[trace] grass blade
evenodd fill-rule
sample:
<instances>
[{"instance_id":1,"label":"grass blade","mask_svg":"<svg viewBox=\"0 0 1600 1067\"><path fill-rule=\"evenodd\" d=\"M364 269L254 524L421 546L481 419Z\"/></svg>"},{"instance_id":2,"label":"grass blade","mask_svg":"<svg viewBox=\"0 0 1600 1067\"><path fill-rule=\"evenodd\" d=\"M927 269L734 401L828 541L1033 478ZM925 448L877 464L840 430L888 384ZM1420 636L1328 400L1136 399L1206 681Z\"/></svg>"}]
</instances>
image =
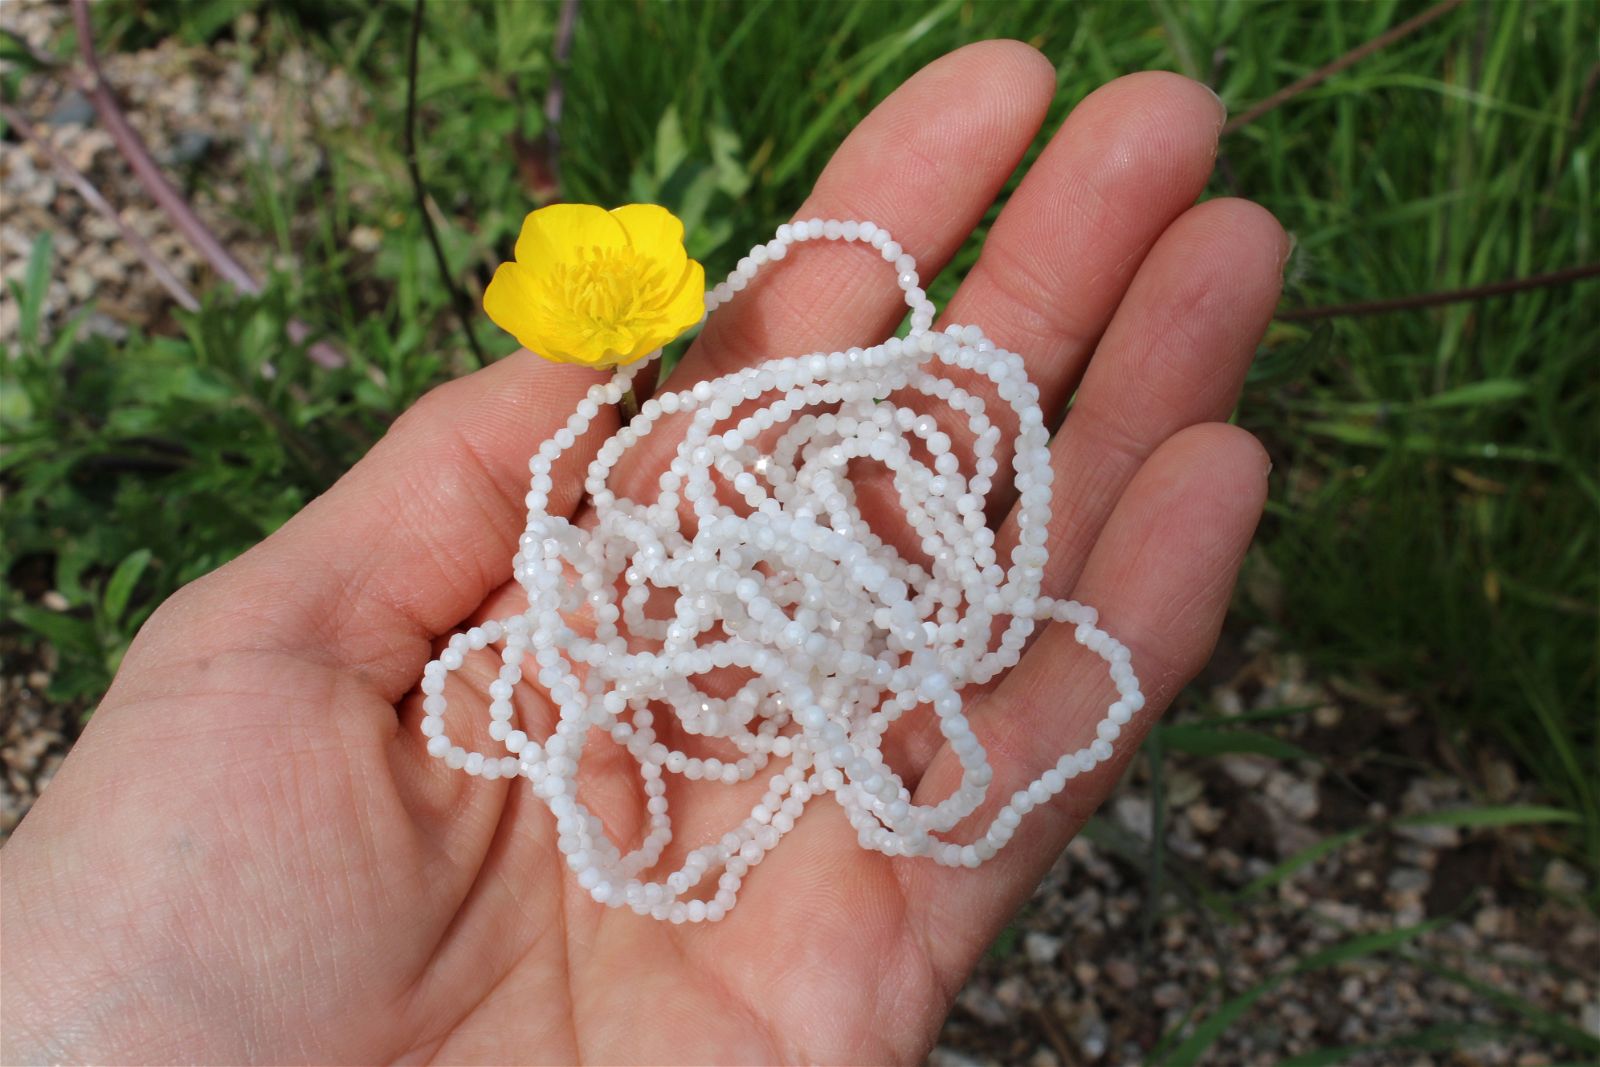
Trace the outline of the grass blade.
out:
<instances>
[{"instance_id":1,"label":"grass blade","mask_svg":"<svg viewBox=\"0 0 1600 1067\"><path fill-rule=\"evenodd\" d=\"M1493 827L1552 823L1575 824L1582 821L1578 814L1564 809L1537 805L1509 805L1459 808L1423 813L1396 818L1392 824L1399 826L1452 826L1464 828Z\"/></svg>"},{"instance_id":2,"label":"grass blade","mask_svg":"<svg viewBox=\"0 0 1600 1067\"><path fill-rule=\"evenodd\" d=\"M1526 1020L1525 1030L1561 1043L1574 1051L1592 1056L1600 1056L1600 1039L1561 1017L1549 1012L1520 996L1428 959L1411 956L1410 961L1423 969L1466 988L1506 1010Z\"/></svg>"},{"instance_id":3,"label":"grass blade","mask_svg":"<svg viewBox=\"0 0 1600 1067\"><path fill-rule=\"evenodd\" d=\"M1334 853L1371 832L1374 827L1364 826L1345 831L1325 838L1290 856L1240 889L1233 899L1237 902L1259 894L1285 881L1304 868Z\"/></svg>"},{"instance_id":4,"label":"grass blade","mask_svg":"<svg viewBox=\"0 0 1600 1067\"><path fill-rule=\"evenodd\" d=\"M102 603L102 607L107 621L113 625L120 622L139 579L152 559L152 551L147 548L141 548L129 554L116 568L107 583Z\"/></svg>"},{"instance_id":5,"label":"grass blade","mask_svg":"<svg viewBox=\"0 0 1600 1067\"><path fill-rule=\"evenodd\" d=\"M1164 745L1178 751L1200 756L1215 756L1225 754L1258 754L1282 760L1308 759L1317 760L1316 756L1297 746L1270 735L1245 729L1220 728L1195 724L1164 724L1157 727Z\"/></svg>"},{"instance_id":6,"label":"grass blade","mask_svg":"<svg viewBox=\"0 0 1600 1067\"><path fill-rule=\"evenodd\" d=\"M893 63L909 48L960 7L960 0L947 0L900 34L866 51L873 58L834 92L832 99L816 114L792 143L788 151L774 166L767 180L772 184L782 183L792 177L805 165L816 142L833 128L840 114L875 77Z\"/></svg>"},{"instance_id":7,"label":"grass blade","mask_svg":"<svg viewBox=\"0 0 1600 1067\"><path fill-rule=\"evenodd\" d=\"M1423 923L1355 937L1304 957L1288 970L1268 977L1223 1004L1214 1012L1202 1020L1188 1037L1160 1059L1163 1064L1186 1065L1198 1062L1206 1050L1262 997L1290 977L1391 950L1441 926L1453 917L1442 916Z\"/></svg>"}]
</instances>

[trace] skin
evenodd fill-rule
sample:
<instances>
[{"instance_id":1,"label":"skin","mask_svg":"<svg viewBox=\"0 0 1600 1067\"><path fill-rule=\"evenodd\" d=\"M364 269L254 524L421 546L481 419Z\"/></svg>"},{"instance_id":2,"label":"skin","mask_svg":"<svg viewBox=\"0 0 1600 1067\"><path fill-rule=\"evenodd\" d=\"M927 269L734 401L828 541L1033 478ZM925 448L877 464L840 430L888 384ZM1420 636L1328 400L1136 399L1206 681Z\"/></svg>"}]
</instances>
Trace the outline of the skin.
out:
<instances>
[{"instance_id":1,"label":"skin","mask_svg":"<svg viewBox=\"0 0 1600 1067\"><path fill-rule=\"evenodd\" d=\"M1140 73L1108 84L1077 105L1005 208L948 314L1024 354L1051 420L1076 400L1053 444L1056 492L1045 593L1096 604L1108 629L1130 647L1150 705L1125 729L1116 758L1028 817L1008 849L976 871L862 851L838 806L821 797L747 881L729 918L715 925L673 926L593 904L561 863L549 814L518 782L472 780L425 756L416 681L439 641L469 620L504 617L524 604L508 581L529 457L598 375L520 353L430 393L330 491L253 551L177 593L145 626L79 744L3 853L3 1052L6 1062L899 1062L921 1058L975 960L1112 786L1149 724L1208 658L1266 493L1267 458L1250 434L1224 423L1278 296L1286 237L1266 211L1236 199L1193 205L1211 170L1223 108L1204 87L1168 73ZM930 279L979 220L1039 129L1056 82L1048 61L1020 42L982 42L939 59L891 95L843 144L796 217L870 218L890 228ZM858 247L807 245L716 316L672 379L679 387L765 357L868 343L886 336L904 310L881 262ZM1065 752L1086 743L1111 693L1102 665L1053 625L968 710L997 772L989 812ZM766 787L761 775L742 790L686 782L672 792L676 835L693 844L729 829ZM955 787L955 760L926 728L897 734L893 756L925 803ZM638 790L602 752L586 771L585 800L625 839L639 822ZM615 423L603 420L557 472L553 507L583 519L582 466ZM472 687L452 688L451 731L486 720L483 688L496 663L486 657ZM551 718L538 690L517 694L522 727L541 737ZM627 476L651 483L672 445L655 441ZM1006 545L1013 532L1005 500L991 516ZM873 523L893 537L894 510L884 502Z\"/></svg>"}]
</instances>

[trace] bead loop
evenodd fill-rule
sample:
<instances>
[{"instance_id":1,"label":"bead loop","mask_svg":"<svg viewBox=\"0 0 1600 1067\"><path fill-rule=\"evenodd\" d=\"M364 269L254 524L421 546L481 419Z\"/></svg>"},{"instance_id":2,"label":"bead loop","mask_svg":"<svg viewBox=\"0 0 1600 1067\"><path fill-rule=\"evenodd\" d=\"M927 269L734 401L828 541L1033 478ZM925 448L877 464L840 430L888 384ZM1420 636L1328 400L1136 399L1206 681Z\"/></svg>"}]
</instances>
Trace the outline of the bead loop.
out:
<instances>
[{"instance_id":1,"label":"bead loop","mask_svg":"<svg viewBox=\"0 0 1600 1067\"><path fill-rule=\"evenodd\" d=\"M709 314L801 243L830 239L869 245L892 267L910 312L910 333L866 348L774 359L646 401L631 423L601 445L584 481L597 521L586 530L548 512L554 464L629 387L640 363L591 388L567 422L531 459L527 524L513 560L513 574L529 596L527 612L457 633L421 677L428 753L481 778L526 777L555 816L560 847L580 886L599 902L674 922L716 921L732 907L743 879L795 824L809 800L826 793L844 808L862 846L890 856L924 856L946 866L976 867L1005 847L1025 814L1110 757L1121 730L1145 704L1127 648L1100 628L1094 608L1041 595L1053 477L1043 413L1019 355L1001 349L970 324L932 331L935 314L912 257L874 222L812 219L782 225L705 295ZM980 807L995 775L964 711L963 690L1013 667L1038 624L1072 624L1075 641L1103 659L1117 693L1088 744L1066 755L1002 807L982 834L966 846L939 838ZM748 816L720 838L690 851L681 868L663 879L643 880L672 838L665 776L734 784L766 772L773 759L788 761ZM646 801L647 829L640 845L625 855L577 797L579 762L597 727L637 763ZM961 784L942 802L920 805L882 756L883 735L901 716L927 706L962 768ZM979 398L944 375L955 369L983 374L1017 417L1012 478L1020 498L1018 545L1003 563L985 516L1001 435ZM469 752L444 733L445 675L462 668L469 651L499 645L503 667L489 687L490 734L504 752ZM609 476L664 417L687 419L687 430L650 503L615 495ZM907 559L865 522L848 468L861 461L884 468L926 563ZM514 726L513 694L531 657L536 681L560 716L553 734L540 742ZM969 470L936 419L890 399L911 392L938 402L966 422L973 444ZM721 739L738 758L697 758L660 742L655 724L663 708L686 735ZM729 696L714 695L696 680L733 668L747 679ZM686 898L713 874L718 888L709 900Z\"/></svg>"}]
</instances>

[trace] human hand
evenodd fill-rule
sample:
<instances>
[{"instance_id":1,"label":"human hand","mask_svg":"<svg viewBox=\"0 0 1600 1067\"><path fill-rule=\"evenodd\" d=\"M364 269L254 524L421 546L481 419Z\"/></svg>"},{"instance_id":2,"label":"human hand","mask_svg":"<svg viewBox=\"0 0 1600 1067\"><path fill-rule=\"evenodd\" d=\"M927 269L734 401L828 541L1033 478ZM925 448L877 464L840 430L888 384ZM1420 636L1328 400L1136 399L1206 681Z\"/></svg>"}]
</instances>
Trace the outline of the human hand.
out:
<instances>
[{"instance_id":1,"label":"human hand","mask_svg":"<svg viewBox=\"0 0 1600 1067\"><path fill-rule=\"evenodd\" d=\"M1132 652L1148 700L1112 759L1025 820L1010 848L976 871L863 851L839 807L819 799L746 883L726 920L680 927L597 905L577 887L555 846L553 821L522 780L470 780L425 755L417 680L435 645L466 620L503 617L526 604L509 576L532 449L558 427L597 375L519 354L429 394L332 490L250 553L176 594L144 628L79 744L3 853L5 1061L885 1062L920 1058L972 964L1115 782L1143 730L1208 657L1266 492L1266 455L1249 434L1223 424L1277 297L1286 238L1267 212L1238 200L1192 205L1210 172L1223 111L1205 88L1171 74L1139 74L1109 84L1078 105L1007 205L945 318L971 324L1024 357L1048 418L1073 408L1053 443L1054 511L1044 593L1089 602ZM838 151L797 217L869 218L887 227L931 277L980 220L1042 122L1055 82L1047 61L1021 43L990 42L961 49L917 74L867 118ZM761 358L878 342L905 307L876 257L831 243L801 250L713 318L671 380L688 384ZM1108 698L1103 667L1061 625L1046 627L1017 667L968 703L995 770L989 812L1063 753L1087 742ZM674 783L675 832L692 845L736 823L766 786L763 775L741 788ZM959 772L935 733L906 731L889 754L923 801L948 794ZM587 767L584 801L623 840L640 819L641 796L602 762ZM582 468L616 420L605 413L588 443L563 455L549 510L582 518ZM452 725L482 715L497 659L484 655L475 703L452 690ZM527 682L516 697L522 729L543 737L552 713ZM654 481L644 460L625 476Z\"/></svg>"}]
</instances>

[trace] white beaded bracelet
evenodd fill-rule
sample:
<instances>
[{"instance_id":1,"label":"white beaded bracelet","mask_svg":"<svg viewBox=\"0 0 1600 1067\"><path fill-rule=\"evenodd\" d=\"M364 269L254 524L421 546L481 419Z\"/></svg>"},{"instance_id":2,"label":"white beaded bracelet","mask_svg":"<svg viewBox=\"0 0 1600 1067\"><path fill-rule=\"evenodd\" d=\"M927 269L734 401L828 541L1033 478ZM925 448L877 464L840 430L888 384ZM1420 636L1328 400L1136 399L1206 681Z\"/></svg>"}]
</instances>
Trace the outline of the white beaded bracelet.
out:
<instances>
[{"instance_id":1,"label":"white beaded bracelet","mask_svg":"<svg viewBox=\"0 0 1600 1067\"><path fill-rule=\"evenodd\" d=\"M1121 729L1144 704L1127 648L1098 627L1094 608L1041 596L1053 475L1043 414L1019 355L1000 349L971 324L932 331L935 314L910 255L872 222L811 219L782 225L705 296L708 313L735 297L765 264L785 258L793 245L819 239L865 242L893 266L911 312L910 334L869 347L771 360L646 401L634 419L600 447L584 483L597 520L587 531L547 512L554 461L630 388L638 363L591 389L567 422L532 458L527 522L512 567L530 602L525 613L458 632L421 678L428 753L477 776L526 776L556 818L559 845L580 886L598 902L677 923L719 920L733 905L742 880L795 824L808 800L825 792L844 808L862 846L892 856L926 856L945 866L976 867L1006 845L1025 814L1110 757ZM966 845L939 838L980 807L994 774L963 710L962 689L988 681L1015 664L1039 620L1073 624L1075 640L1104 659L1117 692L1089 745L1067 754L1000 809L984 832ZM680 869L660 880L644 880L672 838L665 775L734 784L756 777L773 758L789 761L742 823L689 853ZM625 855L577 798L579 763L597 727L638 763L649 817L643 842ZM927 704L963 771L961 785L943 802L921 806L884 759L881 743L891 722ZM984 375L1018 417L1014 463L1019 543L1003 567L985 514L1001 431L986 415L984 401L941 375L947 367ZM469 651L503 643L503 667L490 687L490 735L508 755L467 751L444 734L445 675L461 667ZM904 559L864 522L846 467L858 458L885 466L929 567ZM688 430L649 504L614 495L607 478L632 447L672 415L688 415ZM512 695L530 655L559 723L543 743L514 728ZM969 474L934 418L888 399L909 390L939 400L965 419L974 442ZM669 709L682 733L731 742L738 759L696 758L658 742L654 709ZM749 676L732 696L712 696L693 679L729 667ZM710 873L721 871L711 899L685 899ZM567 621L582 609L594 618L593 636L576 633ZM649 617L661 594L672 596L671 618ZM1010 618L995 649L992 624ZM679 518L683 504L693 510L692 532Z\"/></svg>"}]
</instances>

